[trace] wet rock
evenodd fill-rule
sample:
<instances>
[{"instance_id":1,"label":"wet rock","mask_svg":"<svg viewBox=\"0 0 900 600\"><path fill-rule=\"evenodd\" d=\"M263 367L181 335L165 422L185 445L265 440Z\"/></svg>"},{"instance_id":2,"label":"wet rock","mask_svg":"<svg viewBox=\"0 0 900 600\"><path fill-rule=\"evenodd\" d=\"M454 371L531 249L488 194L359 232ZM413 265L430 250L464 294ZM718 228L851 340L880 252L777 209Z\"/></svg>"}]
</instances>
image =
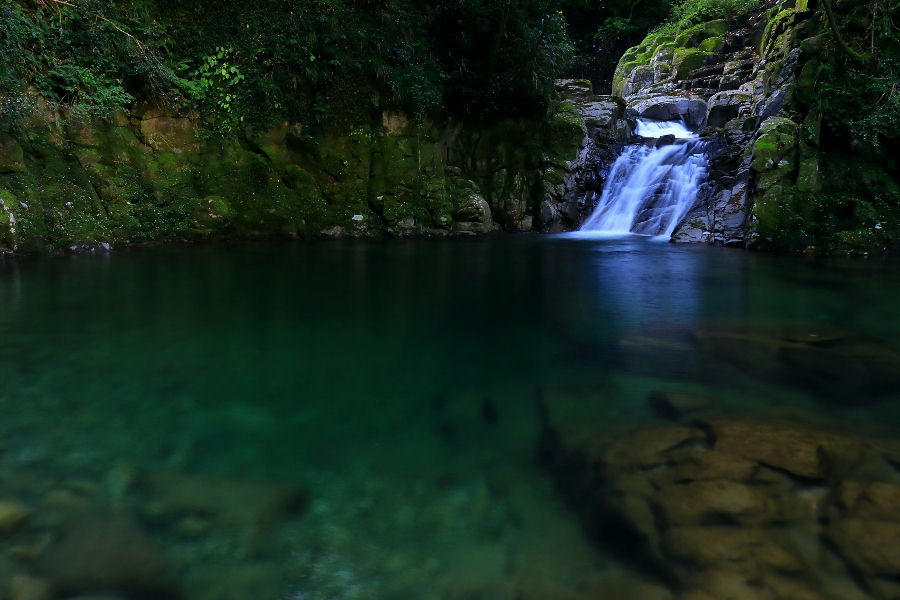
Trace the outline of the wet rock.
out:
<instances>
[{"instance_id":1,"label":"wet rock","mask_svg":"<svg viewBox=\"0 0 900 600\"><path fill-rule=\"evenodd\" d=\"M577 228L594 209L604 182L609 174L610 168L633 129L633 122L626 118L624 102L619 98L594 94L590 80L571 79L556 81L557 94L564 100L558 113L569 126L565 129L574 133L577 127L581 129L583 137L576 156L566 162L563 169L546 171L544 179L546 194L533 224L542 232L559 232Z\"/></svg>"},{"instance_id":2,"label":"wet rock","mask_svg":"<svg viewBox=\"0 0 900 600\"><path fill-rule=\"evenodd\" d=\"M843 401L850 394L855 402L870 401L900 388L900 353L881 340L840 330L831 330L814 323L805 326L800 324L790 330L764 329L749 330L739 327L717 327L699 328L693 333L697 346L718 360L726 360L748 370L791 381L834 401Z\"/></svg>"},{"instance_id":3,"label":"wet rock","mask_svg":"<svg viewBox=\"0 0 900 600\"><path fill-rule=\"evenodd\" d=\"M731 416L696 420L694 426L645 427L611 435L607 432L590 437L583 421L579 429L558 428L549 404L544 424L555 431L544 435L544 451L560 485L579 514L589 535L623 557L679 584L682 599L762 598L792 600L856 600L893 597L900 568L900 484L895 466L896 444L871 436L773 418Z\"/></svg>"},{"instance_id":4,"label":"wet rock","mask_svg":"<svg viewBox=\"0 0 900 600\"><path fill-rule=\"evenodd\" d=\"M726 480L707 480L672 485L663 489L655 498L655 503L661 516L668 526L679 525L712 523L723 521L733 524L749 525L774 521L781 517L781 511L777 499L757 487Z\"/></svg>"},{"instance_id":5,"label":"wet rock","mask_svg":"<svg viewBox=\"0 0 900 600\"><path fill-rule=\"evenodd\" d=\"M690 600L772 600L772 595L766 587L752 577L730 570L703 572L693 577L691 583L691 589L685 597Z\"/></svg>"},{"instance_id":6,"label":"wet rock","mask_svg":"<svg viewBox=\"0 0 900 600\"><path fill-rule=\"evenodd\" d=\"M745 116L750 110L751 95L745 92L738 90L726 90L718 93L712 96L707 103L708 115L706 126L714 128L722 127L728 122L741 116Z\"/></svg>"},{"instance_id":7,"label":"wet rock","mask_svg":"<svg viewBox=\"0 0 900 600\"><path fill-rule=\"evenodd\" d=\"M245 600L249 598L284 598L284 569L281 565L270 563L255 563L253 564L234 564L208 565L194 569L187 574L186 583L190 598L197 600Z\"/></svg>"},{"instance_id":8,"label":"wet rock","mask_svg":"<svg viewBox=\"0 0 900 600\"><path fill-rule=\"evenodd\" d=\"M170 578L167 564L157 545L143 532L131 517L121 514L96 513L73 517L64 528L60 536L39 558L36 565L39 572L47 578L59 593L72 594L113 591L129 595L167 599L177 598L178 594Z\"/></svg>"},{"instance_id":9,"label":"wet rock","mask_svg":"<svg viewBox=\"0 0 900 600\"><path fill-rule=\"evenodd\" d=\"M284 519L301 514L307 509L307 495L304 490L289 485L251 481L233 478L199 475L170 471L162 471L149 474L145 482L154 498L153 511L165 515L185 515L204 516L221 525L246 527L255 530L267 528Z\"/></svg>"},{"instance_id":10,"label":"wet rock","mask_svg":"<svg viewBox=\"0 0 900 600\"><path fill-rule=\"evenodd\" d=\"M803 572L805 565L804 561L788 549L788 545L784 539L780 539L778 532L774 530L714 526L712 527L677 527L666 532L663 536L663 544L667 556L703 570L730 569L741 571L754 570L757 565L764 565L782 572Z\"/></svg>"},{"instance_id":11,"label":"wet rock","mask_svg":"<svg viewBox=\"0 0 900 600\"><path fill-rule=\"evenodd\" d=\"M32 514L32 510L27 506L17 501L6 500L0 502L0 534L8 534L16 530L28 520Z\"/></svg>"},{"instance_id":12,"label":"wet rock","mask_svg":"<svg viewBox=\"0 0 900 600\"><path fill-rule=\"evenodd\" d=\"M797 476L814 479L822 479L827 476L830 463L827 456L847 455L858 456L860 448L854 439L837 433L788 422L778 422L740 418L721 418L705 422L715 438L715 449L720 452L747 459L786 471Z\"/></svg>"},{"instance_id":13,"label":"wet rock","mask_svg":"<svg viewBox=\"0 0 900 600\"><path fill-rule=\"evenodd\" d=\"M719 452L694 452L683 456L676 462L670 464L666 470L659 475L660 480L669 483L703 481L724 479L730 481L741 482L750 481L756 479L761 469L761 465L755 461Z\"/></svg>"},{"instance_id":14,"label":"wet rock","mask_svg":"<svg viewBox=\"0 0 900 600\"><path fill-rule=\"evenodd\" d=\"M669 452L683 450L705 444L706 436L701 429L686 427L649 427L636 430L613 441L603 454L603 463L609 467L619 469L623 468L636 467L648 468L662 464L670 460Z\"/></svg>"},{"instance_id":15,"label":"wet rock","mask_svg":"<svg viewBox=\"0 0 900 600\"><path fill-rule=\"evenodd\" d=\"M20 574L12 577L9 586L9 596L10 600L52 600L53 596L51 585L48 581L27 575Z\"/></svg>"},{"instance_id":16,"label":"wet rock","mask_svg":"<svg viewBox=\"0 0 900 600\"><path fill-rule=\"evenodd\" d=\"M845 518L834 521L829 527L827 534L829 540L837 546L838 550L855 568L864 573L897 576L900 572L900 522L895 521L889 522L856 518Z\"/></svg>"},{"instance_id":17,"label":"wet rock","mask_svg":"<svg viewBox=\"0 0 900 600\"><path fill-rule=\"evenodd\" d=\"M665 418L679 418L692 414L709 410L717 405L715 399L704 395L690 392L673 390L653 390L648 397L648 404L657 414Z\"/></svg>"},{"instance_id":18,"label":"wet rock","mask_svg":"<svg viewBox=\"0 0 900 600\"><path fill-rule=\"evenodd\" d=\"M678 120L683 121L690 129L699 129L705 123L707 114L707 102L701 97L692 95L678 96L664 96L660 95L630 102L629 107L636 111L641 117L664 121Z\"/></svg>"},{"instance_id":19,"label":"wet rock","mask_svg":"<svg viewBox=\"0 0 900 600\"><path fill-rule=\"evenodd\" d=\"M835 502L841 513L850 515L856 518L871 520L892 521L900 522L900 485L878 481L870 482L847 481L841 483L835 493Z\"/></svg>"}]
</instances>

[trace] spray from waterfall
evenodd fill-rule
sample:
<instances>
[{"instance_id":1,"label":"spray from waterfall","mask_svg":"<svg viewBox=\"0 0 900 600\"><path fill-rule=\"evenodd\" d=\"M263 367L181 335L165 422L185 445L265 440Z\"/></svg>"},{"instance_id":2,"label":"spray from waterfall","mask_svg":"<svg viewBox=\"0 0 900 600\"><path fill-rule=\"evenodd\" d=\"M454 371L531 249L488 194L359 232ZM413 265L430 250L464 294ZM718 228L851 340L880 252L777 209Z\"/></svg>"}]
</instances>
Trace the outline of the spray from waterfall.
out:
<instances>
[{"instance_id":1,"label":"spray from waterfall","mask_svg":"<svg viewBox=\"0 0 900 600\"><path fill-rule=\"evenodd\" d=\"M660 145L656 142L632 144L626 147L614 163L600 199L594 211L581 227L582 231L624 234L631 233L669 237L695 203L699 188L706 176L707 162L704 142L681 122L674 121L666 122L638 119L636 134L645 138L675 137L671 143Z\"/></svg>"}]
</instances>

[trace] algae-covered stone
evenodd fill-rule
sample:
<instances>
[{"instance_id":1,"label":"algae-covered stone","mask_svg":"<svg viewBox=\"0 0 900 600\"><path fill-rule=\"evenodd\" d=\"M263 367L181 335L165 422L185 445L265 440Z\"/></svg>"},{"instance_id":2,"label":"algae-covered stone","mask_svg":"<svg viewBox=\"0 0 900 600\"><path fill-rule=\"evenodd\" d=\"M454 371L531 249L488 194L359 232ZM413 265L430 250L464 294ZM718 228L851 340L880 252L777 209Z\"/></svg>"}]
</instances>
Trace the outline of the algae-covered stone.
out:
<instances>
[{"instance_id":1,"label":"algae-covered stone","mask_svg":"<svg viewBox=\"0 0 900 600\"><path fill-rule=\"evenodd\" d=\"M223 228L228 225L235 215L235 210L227 200L221 196L212 195L201 199L194 209L194 216L196 220L196 225L198 229L205 232Z\"/></svg>"},{"instance_id":2,"label":"algae-covered stone","mask_svg":"<svg viewBox=\"0 0 900 600\"><path fill-rule=\"evenodd\" d=\"M696 48L676 48L673 57L673 66L675 70L674 75L676 79L687 79L689 74L693 71L707 65L716 55L712 52Z\"/></svg>"},{"instance_id":3,"label":"algae-covered stone","mask_svg":"<svg viewBox=\"0 0 900 600\"><path fill-rule=\"evenodd\" d=\"M29 507L17 501L3 500L0 503L0 534L7 534L13 532L30 518L32 511Z\"/></svg>"},{"instance_id":4,"label":"algae-covered stone","mask_svg":"<svg viewBox=\"0 0 900 600\"><path fill-rule=\"evenodd\" d=\"M493 226L493 219L490 206L483 196L479 193L476 185L470 181L462 180L455 183L454 203L455 207L454 218L456 222L455 226L457 230L467 232L478 232L485 233L491 231Z\"/></svg>"},{"instance_id":5,"label":"algae-covered stone","mask_svg":"<svg viewBox=\"0 0 900 600\"><path fill-rule=\"evenodd\" d=\"M776 168L785 159L791 160L790 153L795 149L798 127L794 121L783 117L769 117L760 126L758 136L753 148L753 156L750 168L759 173Z\"/></svg>"},{"instance_id":6,"label":"algae-covered stone","mask_svg":"<svg viewBox=\"0 0 900 600\"><path fill-rule=\"evenodd\" d=\"M76 517L66 524L60 538L47 547L37 561L37 570L48 578L58 593L72 595L84 592L115 591L138 597L177 598L165 558L155 542L145 534L132 518L119 514L90 514Z\"/></svg>"},{"instance_id":7,"label":"algae-covered stone","mask_svg":"<svg viewBox=\"0 0 900 600\"><path fill-rule=\"evenodd\" d=\"M682 47L698 46L702 41L710 38L723 36L729 29L727 21L720 19L698 24L683 30L675 37L675 45Z\"/></svg>"},{"instance_id":8,"label":"algae-covered stone","mask_svg":"<svg viewBox=\"0 0 900 600\"><path fill-rule=\"evenodd\" d=\"M21 172L25 170L24 152L17 140L8 135L0 133L0 173L12 173Z\"/></svg>"},{"instance_id":9,"label":"algae-covered stone","mask_svg":"<svg viewBox=\"0 0 900 600\"><path fill-rule=\"evenodd\" d=\"M156 150L168 151L178 153L191 151L197 149L196 125L189 119L181 117L160 116L155 118L141 119L140 124L140 132L145 142Z\"/></svg>"},{"instance_id":10,"label":"algae-covered stone","mask_svg":"<svg viewBox=\"0 0 900 600\"><path fill-rule=\"evenodd\" d=\"M715 53L720 51L724 45L724 38L721 36L714 36L716 37L711 37L704 40L700 43L699 48L706 52Z\"/></svg>"}]
</instances>

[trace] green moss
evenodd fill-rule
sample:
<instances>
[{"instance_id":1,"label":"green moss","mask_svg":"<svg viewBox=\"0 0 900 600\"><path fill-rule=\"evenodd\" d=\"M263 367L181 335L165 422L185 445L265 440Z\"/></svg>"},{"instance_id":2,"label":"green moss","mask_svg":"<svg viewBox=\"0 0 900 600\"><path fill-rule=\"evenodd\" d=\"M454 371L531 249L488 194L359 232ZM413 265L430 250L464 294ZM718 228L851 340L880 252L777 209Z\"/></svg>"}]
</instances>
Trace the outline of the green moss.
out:
<instances>
[{"instance_id":1,"label":"green moss","mask_svg":"<svg viewBox=\"0 0 900 600\"><path fill-rule=\"evenodd\" d=\"M722 37L729 29L727 21L723 19L720 19L698 24L683 30L674 39L676 46L685 48L698 46L704 40L713 37Z\"/></svg>"},{"instance_id":2,"label":"green moss","mask_svg":"<svg viewBox=\"0 0 900 600\"><path fill-rule=\"evenodd\" d=\"M819 162L817 156L810 156L799 161L796 185L797 189L802 192L818 192L821 188L821 176L819 168Z\"/></svg>"},{"instance_id":3,"label":"green moss","mask_svg":"<svg viewBox=\"0 0 900 600\"><path fill-rule=\"evenodd\" d=\"M786 52L790 46L795 34L795 30L791 27L796 17L796 12L792 9L787 9L776 12L773 9L767 21L759 47L760 55L764 56L776 54L776 49L782 53Z\"/></svg>"},{"instance_id":4,"label":"green moss","mask_svg":"<svg viewBox=\"0 0 900 600\"><path fill-rule=\"evenodd\" d=\"M704 40L700 43L699 48L704 51L712 53L715 53L720 51L724 45L724 38L721 36L714 36L716 37L711 37Z\"/></svg>"},{"instance_id":5,"label":"green moss","mask_svg":"<svg viewBox=\"0 0 900 600\"><path fill-rule=\"evenodd\" d=\"M555 164L561 164L575 159L585 133L585 127L583 118L579 109L570 103L564 102L559 104L556 108L548 117L544 124L543 130L543 137L545 141L545 149L548 159Z\"/></svg>"},{"instance_id":6,"label":"green moss","mask_svg":"<svg viewBox=\"0 0 900 600\"><path fill-rule=\"evenodd\" d=\"M676 48L674 52L673 63L675 67L674 77L677 79L686 79L691 72L706 65L716 55L698 49L690 48Z\"/></svg>"},{"instance_id":7,"label":"green moss","mask_svg":"<svg viewBox=\"0 0 900 600\"><path fill-rule=\"evenodd\" d=\"M13 173L25 171L24 153L20 144L13 138L5 134L0 133L0 173Z\"/></svg>"},{"instance_id":8,"label":"green moss","mask_svg":"<svg viewBox=\"0 0 900 600\"><path fill-rule=\"evenodd\" d=\"M773 131L759 137L753 147L753 156L750 168L759 173L778 168L785 159L792 165L791 154L796 148L796 137L792 134L788 134L777 131Z\"/></svg>"},{"instance_id":9,"label":"green moss","mask_svg":"<svg viewBox=\"0 0 900 600\"><path fill-rule=\"evenodd\" d=\"M796 79L794 90L794 98L804 106L810 106L815 103L817 94L817 82L822 69L821 63L818 60L812 59L803 64Z\"/></svg>"}]
</instances>

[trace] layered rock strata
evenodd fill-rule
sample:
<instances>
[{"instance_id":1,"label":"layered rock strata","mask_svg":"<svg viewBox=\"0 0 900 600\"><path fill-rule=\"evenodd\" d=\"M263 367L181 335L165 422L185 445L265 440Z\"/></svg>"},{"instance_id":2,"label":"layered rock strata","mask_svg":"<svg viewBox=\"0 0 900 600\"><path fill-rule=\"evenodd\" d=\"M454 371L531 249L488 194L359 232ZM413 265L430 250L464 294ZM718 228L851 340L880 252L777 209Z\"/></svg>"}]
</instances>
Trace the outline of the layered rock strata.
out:
<instances>
[{"instance_id":1,"label":"layered rock strata","mask_svg":"<svg viewBox=\"0 0 900 600\"><path fill-rule=\"evenodd\" d=\"M605 546L670 586L677 598L685 600L806 600L888 599L900 597L900 519L896 509L900 502L900 445L895 441L780 419L706 414L669 424L639 427L612 434L599 432L595 423L561 418L551 405L545 406L545 431L542 450L563 491L580 514L588 532Z\"/></svg>"}]
</instances>

